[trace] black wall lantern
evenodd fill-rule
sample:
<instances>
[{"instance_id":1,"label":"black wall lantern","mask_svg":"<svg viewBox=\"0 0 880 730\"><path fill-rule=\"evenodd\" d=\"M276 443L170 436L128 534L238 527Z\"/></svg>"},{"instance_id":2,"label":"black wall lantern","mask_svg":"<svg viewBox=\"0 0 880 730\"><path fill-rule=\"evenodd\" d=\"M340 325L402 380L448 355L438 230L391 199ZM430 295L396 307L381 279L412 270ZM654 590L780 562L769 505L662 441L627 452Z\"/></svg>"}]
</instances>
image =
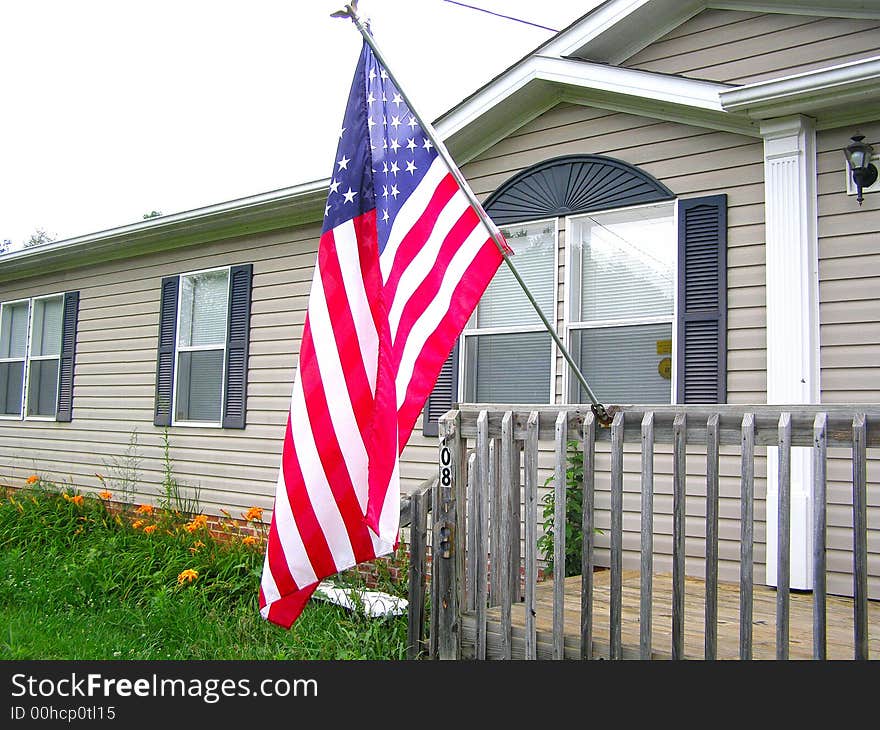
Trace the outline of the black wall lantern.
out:
<instances>
[{"instance_id":1,"label":"black wall lantern","mask_svg":"<svg viewBox=\"0 0 880 730\"><path fill-rule=\"evenodd\" d=\"M863 142L865 135L856 135L851 138L853 142L845 148L844 152L851 171L853 181L857 190L857 200L860 206L863 200L862 190L876 182L878 175L878 171L875 165L870 162L873 151L872 146Z\"/></svg>"}]
</instances>

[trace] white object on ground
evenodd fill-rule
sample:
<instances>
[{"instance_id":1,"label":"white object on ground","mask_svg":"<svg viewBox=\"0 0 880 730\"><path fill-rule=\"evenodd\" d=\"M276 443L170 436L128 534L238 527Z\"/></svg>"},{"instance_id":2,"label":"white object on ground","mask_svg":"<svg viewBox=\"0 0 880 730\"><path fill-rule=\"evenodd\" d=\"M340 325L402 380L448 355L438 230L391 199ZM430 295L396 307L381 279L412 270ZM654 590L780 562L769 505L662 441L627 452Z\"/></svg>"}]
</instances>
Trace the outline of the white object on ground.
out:
<instances>
[{"instance_id":1,"label":"white object on ground","mask_svg":"<svg viewBox=\"0 0 880 730\"><path fill-rule=\"evenodd\" d=\"M406 614L408 607L408 600L379 591L360 590L340 588L327 581L322 581L315 590L315 596L327 600L350 610L355 610L361 604L365 613L371 617L396 616Z\"/></svg>"}]
</instances>

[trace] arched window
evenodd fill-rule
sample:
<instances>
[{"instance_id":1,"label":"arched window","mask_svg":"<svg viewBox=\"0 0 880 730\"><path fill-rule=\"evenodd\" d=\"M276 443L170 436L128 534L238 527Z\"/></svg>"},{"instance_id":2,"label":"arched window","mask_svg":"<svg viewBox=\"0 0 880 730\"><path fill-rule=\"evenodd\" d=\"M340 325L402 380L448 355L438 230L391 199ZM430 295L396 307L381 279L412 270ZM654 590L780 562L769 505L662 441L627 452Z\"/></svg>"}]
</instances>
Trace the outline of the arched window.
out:
<instances>
[{"instance_id":1,"label":"arched window","mask_svg":"<svg viewBox=\"0 0 880 730\"><path fill-rule=\"evenodd\" d=\"M558 322L558 331L597 397L604 403L724 402L725 398L726 282L726 195L681 200L649 174L625 162L601 155L576 155L550 159L519 172L497 189L483 205L516 252L511 260L551 322ZM556 352L551 338L508 269L503 264L485 293L425 408L424 433L436 433L436 419L456 401L547 404L556 401ZM565 402L585 402L586 396L564 362L562 397ZM563 280L566 294L560 299L558 289ZM558 304L563 304L562 316L557 318Z\"/></svg>"}]
</instances>

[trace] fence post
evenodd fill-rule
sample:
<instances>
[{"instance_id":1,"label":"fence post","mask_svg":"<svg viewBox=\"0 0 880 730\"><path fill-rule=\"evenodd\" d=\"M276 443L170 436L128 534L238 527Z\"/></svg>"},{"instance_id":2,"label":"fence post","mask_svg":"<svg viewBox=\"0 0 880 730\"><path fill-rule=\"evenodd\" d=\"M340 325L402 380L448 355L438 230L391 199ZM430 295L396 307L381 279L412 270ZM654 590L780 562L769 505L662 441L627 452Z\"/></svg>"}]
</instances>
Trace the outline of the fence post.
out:
<instances>
[{"instance_id":1,"label":"fence post","mask_svg":"<svg viewBox=\"0 0 880 730\"><path fill-rule=\"evenodd\" d=\"M459 659L461 650L460 623L460 607L462 603L462 580L464 552L460 545L464 537L464 489L466 485L466 455L460 428L460 412L452 411L440 418L439 465L439 478L437 488L437 497L432 508L434 545L432 564L433 576L436 581L435 603L437 638L436 646L438 659Z\"/></svg>"}]
</instances>

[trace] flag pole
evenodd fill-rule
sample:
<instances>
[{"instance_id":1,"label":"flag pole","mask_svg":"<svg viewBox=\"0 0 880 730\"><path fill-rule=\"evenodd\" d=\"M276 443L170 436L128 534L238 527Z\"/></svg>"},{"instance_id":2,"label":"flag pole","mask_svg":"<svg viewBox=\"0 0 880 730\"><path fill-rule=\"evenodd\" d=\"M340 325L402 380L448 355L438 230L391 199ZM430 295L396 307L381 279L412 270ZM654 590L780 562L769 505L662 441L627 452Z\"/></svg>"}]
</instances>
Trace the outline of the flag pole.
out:
<instances>
[{"instance_id":1,"label":"flag pole","mask_svg":"<svg viewBox=\"0 0 880 730\"><path fill-rule=\"evenodd\" d=\"M415 118L425 132L480 219L490 233L491 237L503 259L535 310L574 374L592 402L591 408L601 425L606 426L611 423L611 418L592 390L572 357L537 302L526 284L510 259L499 230L484 209L450 155L444 144L437 136L432 125L421 117L396 79L368 29L357 14L357 0L353 1L345 5L343 10L332 13L331 17L349 17L386 71Z\"/></svg>"}]
</instances>

